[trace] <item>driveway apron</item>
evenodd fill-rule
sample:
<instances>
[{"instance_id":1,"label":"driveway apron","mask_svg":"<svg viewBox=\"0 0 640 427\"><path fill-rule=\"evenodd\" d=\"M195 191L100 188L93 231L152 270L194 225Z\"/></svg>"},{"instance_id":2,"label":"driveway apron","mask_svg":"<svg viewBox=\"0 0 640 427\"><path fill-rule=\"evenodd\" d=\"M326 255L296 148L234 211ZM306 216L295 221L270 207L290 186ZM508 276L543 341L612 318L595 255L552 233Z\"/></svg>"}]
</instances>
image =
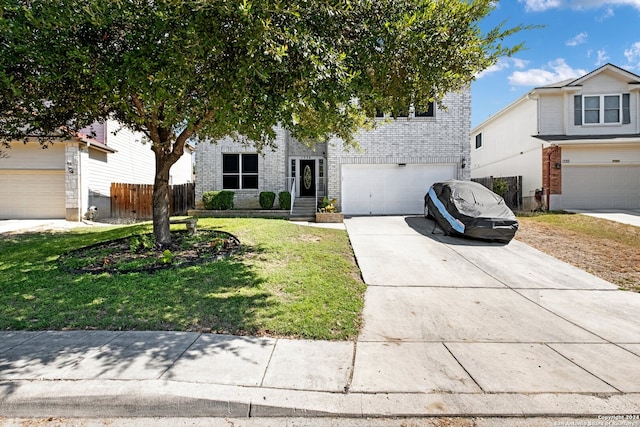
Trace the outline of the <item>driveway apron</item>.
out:
<instances>
[{"instance_id":1,"label":"driveway apron","mask_svg":"<svg viewBox=\"0 0 640 427\"><path fill-rule=\"evenodd\" d=\"M344 220L367 287L363 314L364 326L358 339L351 390L366 392L392 392L402 384L403 391L458 393L636 393L640 381L640 294L620 291L614 285L542 253L516 240L506 245L447 236L430 221L422 217L355 217Z\"/></svg>"}]
</instances>

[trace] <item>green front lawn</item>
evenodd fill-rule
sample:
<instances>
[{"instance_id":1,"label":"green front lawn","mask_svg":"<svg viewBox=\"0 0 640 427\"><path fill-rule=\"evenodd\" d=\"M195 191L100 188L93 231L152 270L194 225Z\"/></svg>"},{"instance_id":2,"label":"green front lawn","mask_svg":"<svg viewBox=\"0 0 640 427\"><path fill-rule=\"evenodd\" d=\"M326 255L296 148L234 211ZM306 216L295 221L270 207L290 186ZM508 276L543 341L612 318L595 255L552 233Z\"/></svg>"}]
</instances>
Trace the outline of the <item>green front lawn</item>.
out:
<instances>
[{"instance_id":1,"label":"green front lawn","mask_svg":"<svg viewBox=\"0 0 640 427\"><path fill-rule=\"evenodd\" d=\"M69 251L98 242L150 232L150 224L129 226L78 229L68 233L41 233L0 237L0 330L19 330L70 329L210 331L221 333L302 337L316 339L352 339L358 332L365 288L345 231L301 226L281 220L257 219L222 219L204 218L199 220L198 228L224 230L237 236L243 245L242 251L226 259L194 266L158 271L154 273L100 274L73 274L58 267L58 256Z\"/></svg>"}]
</instances>

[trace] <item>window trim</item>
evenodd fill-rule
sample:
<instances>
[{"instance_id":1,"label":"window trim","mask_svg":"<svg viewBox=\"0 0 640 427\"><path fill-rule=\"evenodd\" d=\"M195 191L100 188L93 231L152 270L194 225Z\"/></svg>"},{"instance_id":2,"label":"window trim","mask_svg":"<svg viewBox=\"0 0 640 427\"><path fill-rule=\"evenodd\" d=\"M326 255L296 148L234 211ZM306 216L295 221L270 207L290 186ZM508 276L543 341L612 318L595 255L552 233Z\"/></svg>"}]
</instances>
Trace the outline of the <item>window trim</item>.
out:
<instances>
[{"instance_id":1,"label":"window trim","mask_svg":"<svg viewBox=\"0 0 640 427\"><path fill-rule=\"evenodd\" d=\"M230 152L222 154L222 188L225 190L255 190L259 189L259 179L260 173L258 153L244 153ZM237 156L238 160L238 172L224 172L224 160L225 156ZM244 172L243 161L245 156L256 156L256 162L257 172ZM234 188L224 186L225 177L230 177L232 176L238 178L238 186ZM246 187L242 185L244 181L243 177L256 177L256 187Z\"/></svg>"},{"instance_id":2,"label":"window trim","mask_svg":"<svg viewBox=\"0 0 640 427\"><path fill-rule=\"evenodd\" d=\"M630 97L628 93L603 93L595 94L583 94L574 96L574 126L616 126L630 123ZM618 97L618 108L615 110L618 114L618 121L606 121L606 111L611 110L606 108L605 101L607 97ZM597 111L594 109L586 109L586 98L598 98L598 122L587 122L586 112L590 111Z\"/></svg>"}]
</instances>

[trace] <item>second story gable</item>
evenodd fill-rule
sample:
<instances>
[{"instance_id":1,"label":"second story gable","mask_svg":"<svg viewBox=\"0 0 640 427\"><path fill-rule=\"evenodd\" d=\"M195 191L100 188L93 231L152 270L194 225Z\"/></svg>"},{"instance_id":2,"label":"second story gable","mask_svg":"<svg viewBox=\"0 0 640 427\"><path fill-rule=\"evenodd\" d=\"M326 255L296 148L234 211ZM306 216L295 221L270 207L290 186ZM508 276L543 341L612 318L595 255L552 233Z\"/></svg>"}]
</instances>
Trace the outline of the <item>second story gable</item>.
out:
<instances>
[{"instance_id":1,"label":"second story gable","mask_svg":"<svg viewBox=\"0 0 640 427\"><path fill-rule=\"evenodd\" d=\"M610 64L607 64L577 79L568 80L547 86L534 89L530 94L538 99L538 124L537 135L542 136L562 136L579 138L636 135L640 134L640 76Z\"/></svg>"}]
</instances>

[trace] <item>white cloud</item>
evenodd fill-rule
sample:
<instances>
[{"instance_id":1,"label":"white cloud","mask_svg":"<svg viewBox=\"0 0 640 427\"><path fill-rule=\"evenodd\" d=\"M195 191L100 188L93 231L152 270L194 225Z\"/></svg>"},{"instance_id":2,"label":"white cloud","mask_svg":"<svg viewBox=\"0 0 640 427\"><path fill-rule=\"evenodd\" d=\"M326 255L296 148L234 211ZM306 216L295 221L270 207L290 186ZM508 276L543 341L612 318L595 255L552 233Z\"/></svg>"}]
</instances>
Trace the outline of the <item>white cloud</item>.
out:
<instances>
[{"instance_id":1,"label":"white cloud","mask_svg":"<svg viewBox=\"0 0 640 427\"><path fill-rule=\"evenodd\" d=\"M542 12L550 9L559 8L585 9L607 7L603 19L613 15L612 6L631 6L640 9L640 0L518 0L519 3L523 3L525 6L525 10L529 12Z\"/></svg>"},{"instance_id":2,"label":"white cloud","mask_svg":"<svg viewBox=\"0 0 640 427\"><path fill-rule=\"evenodd\" d=\"M607 54L607 52L603 50L599 50L598 52L597 50L597 57L596 66L599 66L605 64L610 58Z\"/></svg>"},{"instance_id":3,"label":"white cloud","mask_svg":"<svg viewBox=\"0 0 640 427\"><path fill-rule=\"evenodd\" d=\"M636 8L640 9L640 0L570 0L570 6L575 9L599 8L605 6L624 6L624 5L636 7ZM612 9L611 11L606 12L609 13L613 13Z\"/></svg>"},{"instance_id":4,"label":"white cloud","mask_svg":"<svg viewBox=\"0 0 640 427\"><path fill-rule=\"evenodd\" d=\"M640 41L633 43L631 47L629 49L625 49L624 54L630 64L635 67L640 65Z\"/></svg>"},{"instance_id":5,"label":"white cloud","mask_svg":"<svg viewBox=\"0 0 640 427\"><path fill-rule=\"evenodd\" d=\"M526 67L527 61L515 58L500 58L497 63L489 67L483 71L476 75L476 79L480 79L483 77L493 73L508 69L512 67L520 69Z\"/></svg>"},{"instance_id":6,"label":"white cloud","mask_svg":"<svg viewBox=\"0 0 640 427\"><path fill-rule=\"evenodd\" d=\"M577 35L571 39L566 41L565 44L568 46L576 46L580 44L585 43L588 37L588 35L586 32L582 32Z\"/></svg>"},{"instance_id":7,"label":"white cloud","mask_svg":"<svg viewBox=\"0 0 640 427\"><path fill-rule=\"evenodd\" d=\"M554 8L560 7L562 4L562 0L518 0L519 3L525 3L525 11L530 11L539 12Z\"/></svg>"},{"instance_id":8,"label":"white cloud","mask_svg":"<svg viewBox=\"0 0 640 427\"><path fill-rule=\"evenodd\" d=\"M567 64L564 59L560 58L548 63L546 67L526 70L527 71L517 71L511 74L508 78L510 84L514 86L542 86L585 75L587 71L580 69L574 69Z\"/></svg>"},{"instance_id":9,"label":"white cloud","mask_svg":"<svg viewBox=\"0 0 640 427\"><path fill-rule=\"evenodd\" d=\"M529 61L523 60L516 58L511 58L511 60L515 68L519 68L520 69L525 68Z\"/></svg>"},{"instance_id":10,"label":"white cloud","mask_svg":"<svg viewBox=\"0 0 640 427\"><path fill-rule=\"evenodd\" d=\"M611 18L616 15L615 14L613 8L614 7L607 7L603 13L603 14L595 18L597 22L602 22L606 20L607 19Z\"/></svg>"}]
</instances>

